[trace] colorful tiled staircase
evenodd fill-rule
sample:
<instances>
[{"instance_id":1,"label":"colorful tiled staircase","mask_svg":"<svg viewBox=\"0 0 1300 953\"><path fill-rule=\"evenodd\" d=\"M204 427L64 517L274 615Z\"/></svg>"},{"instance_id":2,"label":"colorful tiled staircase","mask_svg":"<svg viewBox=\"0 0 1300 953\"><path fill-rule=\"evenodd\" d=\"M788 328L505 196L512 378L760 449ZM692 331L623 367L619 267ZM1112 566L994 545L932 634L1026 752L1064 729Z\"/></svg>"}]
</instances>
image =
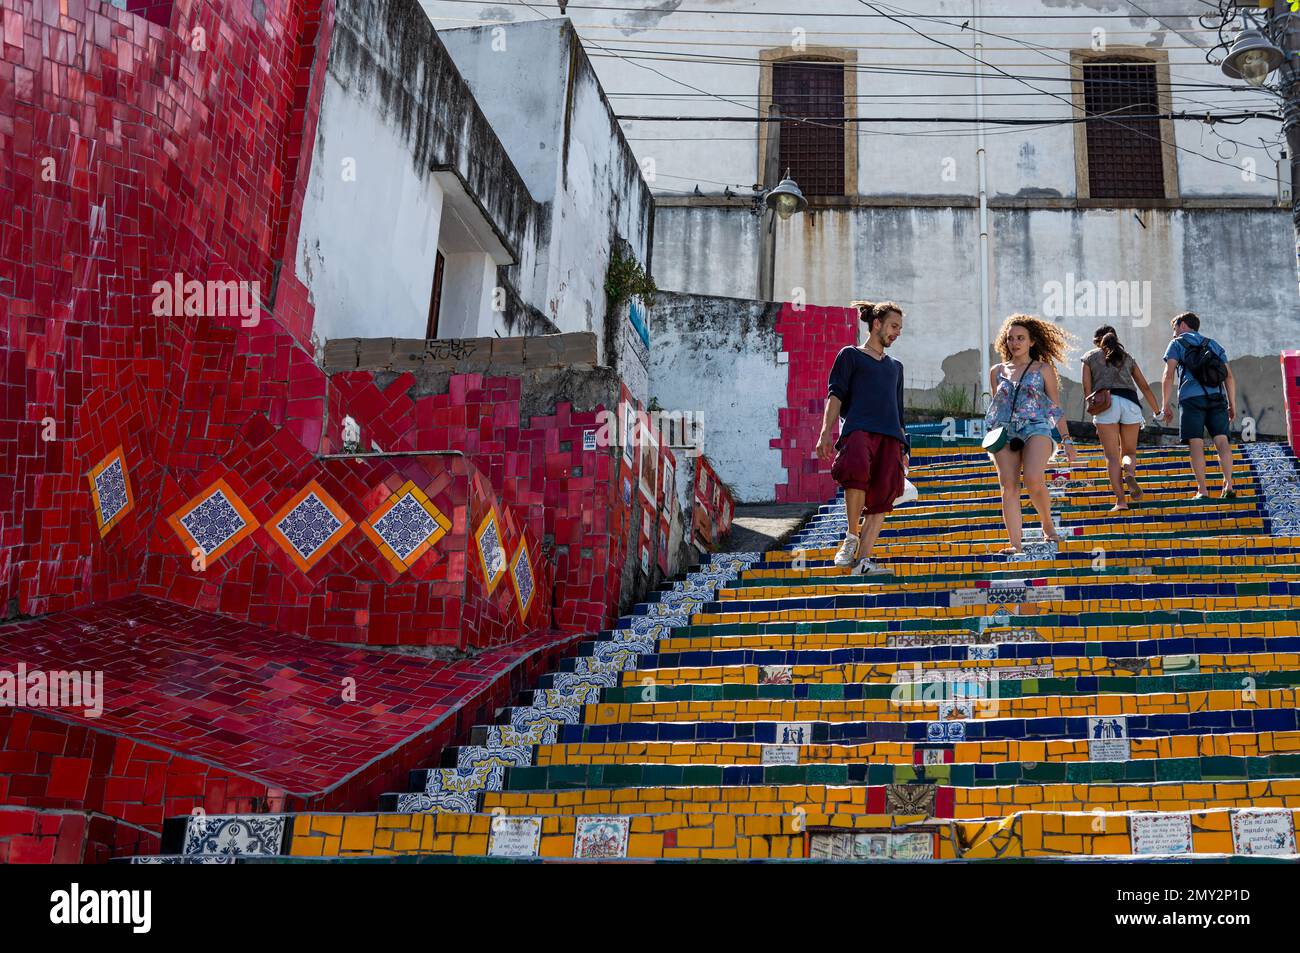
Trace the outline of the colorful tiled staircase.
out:
<instances>
[{"instance_id":1,"label":"colorful tiled staircase","mask_svg":"<svg viewBox=\"0 0 1300 953\"><path fill-rule=\"evenodd\" d=\"M1026 559L993 555L1004 542L994 470L977 446L921 438L912 462L921 497L889 519L877 555L891 574L859 577L830 563L844 528L842 505L829 502L782 551L718 556L583 645L581 652L435 766L412 773L410 792L387 794L376 813L177 818L169 824L160 861L540 858L719 859L925 859L1222 857L1295 860L1300 806L1300 523L1296 461L1280 443L1234 447L1235 500L1196 500L1182 448L1144 450L1139 459L1146 496L1127 513L1115 516L1100 452L1084 447L1079 467L1053 475L1054 510L1065 541L1059 552L1029 533Z\"/></svg>"}]
</instances>

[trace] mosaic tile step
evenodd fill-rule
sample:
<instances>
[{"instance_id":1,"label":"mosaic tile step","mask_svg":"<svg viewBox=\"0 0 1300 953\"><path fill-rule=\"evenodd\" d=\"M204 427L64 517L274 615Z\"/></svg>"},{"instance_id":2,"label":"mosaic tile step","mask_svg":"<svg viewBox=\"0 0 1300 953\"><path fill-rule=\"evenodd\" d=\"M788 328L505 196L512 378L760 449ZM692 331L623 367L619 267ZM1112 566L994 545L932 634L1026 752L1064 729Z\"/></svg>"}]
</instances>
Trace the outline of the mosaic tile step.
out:
<instances>
[{"instance_id":1,"label":"mosaic tile step","mask_svg":"<svg viewBox=\"0 0 1300 953\"><path fill-rule=\"evenodd\" d=\"M837 683L803 682L796 684L717 684L645 685L606 689L584 703L622 705L649 702L772 700L830 701L862 699L891 699L902 703L931 694L1003 699L1052 695L1149 694L1241 690L1242 675L1232 672L1160 676L1111 676L1049 677L1036 670L1022 667L1001 672L995 669L924 670L921 680L880 683ZM1251 681L1257 690L1300 686L1300 667L1296 669L1254 673Z\"/></svg>"},{"instance_id":2,"label":"mosaic tile step","mask_svg":"<svg viewBox=\"0 0 1300 953\"><path fill-rule=\"evenodd\" d=\"M943 720L892 720L844 721L806 720L794 722L764 721L712 721L670 720L558 725L550 736L536 736L535 744L637 742L744 742L770 745L837 744L874 741L949 742L969 740L1014 740L1090 739L1096 732L1099 715ZM1300 729L1300 713L1293 707L1266 708L1249 707L1202 711L1176 711L1126 715L1126 734L1131 738L1252 731L1294 731Z\"/></svg>"},{"instance_id":3,"label":"mosaic tile step","mask_svg":"<svg viewBox=\"0 0 1300 953\"><path fill-rule=\"evenodd\" d=\"M1232 610L1205 613L1190 609L1068 614L1055 613L1029 614L1002 605L989 613L953 618L796 620L702 623L676 626L664 642L704 644L711 640L742 636L859 635L870 633L894 633L923 637L964 633L997 635L1022 631L1034 633L1034 641L1111 641L1207 637L1214 632L1226 638L1292 637L1300 633L1300 609ZM592 654L601 639L583 645L581 654Z\"/></svg>"},{"instance_id":4,"label":"mosaic tile step","mask_svg":"<svg viewBox=\"0 0 1300 953\"><path fill-rule=\"evenodd\" d=\"M1163 675L1167 673L1274 672L1300 668L1300 653L1266 653L1221 655L1155 656L1121 659L1102 656L1074 657L997 658L997 649L990 645L972 647L962 659L906 663L769 666L738 665L661 669L639 668L620 673L620 685L629 689L635 687L644 692L649 686L706 685L827 685L892 683L916 678L918 672L937 678L956 671L983 672L1005 678L1034 677L1075 678L1088 675L1127 677ZM556 675L543 676L543 685Z\"/></svg>"},{"instance_id":5,"label":"mosaic tile step","mask_svg":"<svg viewBox=\"0 0 1300 953\"><path fill-rule=\"evenodd\" d=\"M1088 762L1093 752L1088 739L1057 739L1045 741L1000 740L945 743L878 742L855 744L804 744L779 752L794 764L997 764L1003 762ZM606 764L660 764L761 765L773 759L769 745L731 742L623 742L538 745L531 760L536 766ZM1241 758L1300 753L1300 732L1237 732L1221 734L1192 734L1129 738L1127 753L1129 760L1151 758L1236 757Z\"/></svg>"},{"instance_id":6,"label":"mosaic tile step","mask_svg":"<svg viewBox=\"0 0 1300 953\"><path fill-rule=\"evenodd\" d=\"M1015 632L954 633L930 637L923 634L901 634L882 647L817 649L696 649L642 654L623 668L643 671L718 666L833 666L851 664L901 664L953 660L967 660L996 647L996 656L1003 659L1086 658L1134 659L1159 655L1170 656L1293 652L1300 650L1300 635L1264 636L1255 635L1178 637L1172 634L1159 639L1139 638L1132 641L1085 641L1078 632L1062 635L1070 641L1046 641L1036 628L1032 637L1011 642ZM568 672L581 658L563 661Z\"/></svg>"},{"instance_id":7,"label":"mosaic tile step","mask_svg":"<svg viewBox=\"0 0 1300 953\"><path fill-rule=\"evenodd\" d=\"M897 814L960 819L997 818L1021 810L1043 807L1064 812L1121 811L1183 811L1216 808L1300 808L1300 779L1263 779L1242 781L1185 781L1141 783L1045 784L1026 783L1001 786L957 787L924 783L852 786L806 784L723 787L590 788L570 791L488 792L481 795L480 812L514 814L615 815L692 813L773 814L802 819L810 827L829 825L836 815Z\"/></svg>"},{"instance_id":8,"label":"mosaic tile step","mask_svg":"<svg viewBox=\"0 0 1300 953\"><path fill-rule=\"evenodd\" d=\"M1296 862L1294 841L1300 812L1289 810L1215 809L1150 813L1129 811L1100 814L1021 809L991 823L932 819L901 815L837 815L836 821L847 825L833 829L810 822L822 819L805 813L793 815L689 813L601 817L456 815L306 814L295 817L286 845L290 856L301 861L328 859L370 863L378 859L625 860L827 860L913 862L1031 858L1059 860L1064 856L1156 861L1232 858L1237 861ZM231 859L241 863L276 862L282 859L242 855Z\"/></svg>"},{"instance_id":9,"label":"mosaic tile step","mask_svg":"<svg viewBox=\"0 0 1300 953\"><path fill-rule=\"evenodd\" d=\"M923 696L919 699L866 698L848 699L745 699L714 701L650 701L621 704L587 705L574 719L591 726L647 722L763 721L836 723L865 720L879 723L1022 718L1064 718L1111 715L1162 714L1234 710L1254 705L1264 708L1300 707L1300 691L1294 688L1240 688L1240 678L1236 690L1179 692L1143 694L1104 694L1005 696L992 693L987 682L970 685L970 692L936 692L931 694L949 696L949 701ZM984 696L973 693L981 690L990 692Z\"/></svg>"},{"instance_id":10,"label":"mosaic tile step","mask_svg":"<svg viewBox=\"0 0 1300 953\"><path fill-rule=\"evenodd\" d=\"M296 859L647 859L974 861L1111 857L1154 862L1194 859L1296 859L1295 831L1300 798L1300 526L1290 525L1297 484L1290 454L1238 447L1237 501L1191 501L1184 457L1167 448L1141 451L1148 505L1120 521L1101 514L1109 498L1096 452L1060 482L1054 504L1068 537L1050 560L1042 542L1031 559L1010 563L990 553L999 543L995 474L977 449L941 447L914 471L923 499L892 516L879 553L895 572L866 580L827 567L844 525L832 502L785 548L675 581L649 596L607 631L591 634L565 659L433 765L410 771L407 791L382 796L379 815L296 814L280 848Z\"/></svg>"},{"instance_id":11,"label":"mosaic tile step","mask_svg":"<svg viewBox=\"0 0 1300 953\"><path fill-rule=\"evenodd\" d=\"M820 763L737 765L617 764L513 767L506 770L503 791L547 791L611 788L723 787L789 785L885 785L927 781L962 787L1056 782L1077 784L1293 778L1300 776L1300 753L1249 758L1225 756L1194 758L1079 761L901 765L853 763Z\"/></svg>"}]
</instances>

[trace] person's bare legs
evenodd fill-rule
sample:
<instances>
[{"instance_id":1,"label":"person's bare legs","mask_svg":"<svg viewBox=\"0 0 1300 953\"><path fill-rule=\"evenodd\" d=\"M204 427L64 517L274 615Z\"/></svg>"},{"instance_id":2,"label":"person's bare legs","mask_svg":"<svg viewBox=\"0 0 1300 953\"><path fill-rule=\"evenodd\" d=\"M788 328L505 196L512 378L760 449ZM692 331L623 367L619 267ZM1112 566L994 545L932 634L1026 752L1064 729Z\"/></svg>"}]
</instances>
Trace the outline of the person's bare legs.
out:
<instances>
[{"instance_id":1,"label":"person's bare legs","mask_svg":"<svg viewBox=\"0 0 1300 953\"><path fill-rule=\"evenodd\" d=\"M1142 424L1124 424L1119 427L1121 450L1121 462L1123 467L1136 476L1137 443Z\"/></svg>"},{"instance_id":2,"label":"person's bare legs","mask_svg":"<svg viewBox=\"0 0 1300 953\"><path fill-rule=\"evenodd\" d=\"M1208 496L1209 492L1206 474L1206 466L1204 454L1204 441L1200 438L1190 438L1188 442L1189 453L1191 465L1198 492L1202 495Z\"/></svg>"},{"instance_id":3,"label":"person's bare legs","mask_svg":"<svg viewBox=\"0 0 1300 953\"><path fill-rule=\"evenodd\" d=\"M868 558L875 543L882 530L887 513L866 514L863 532L861 533L858 554L859 559Z\"/></svg>"},{"instance_id":4,"label":"person's bare legs","mask_svg":"<svg viewBox=\"0 0 1300 953\"><path fill-rule=\"evenodd\" d=\"M1109 481L1116 498L1116 509L1127 509L1126 492L1122 475L1120 424L1095 424L1099 440L1102 445L1107 463Z\"/></svg>"},{"instance_id":5,"label":"person's bare legs","mask_svg":"<svg viewBox=\"0 0 1300 953\"><path fill-rule=\"evenodd\" d=\"M1223 493L1233 490L1232 459L1232 452L1227 435L1220 435L1213 438L1218 455L1218 462L1223 478Z\"/></svg>"},{"instance_id":6,"label":"person's bare legs","mask_svg":"<svg viewBox=\"0 0 1300 953\"><path fill-rule=\"evenodd\" d=\"M1053 452L1053 440L1040 434L1029 437L1022 453L1023 459L1023 479L1026 490L1039 517L1045 536L1049 540L1060 541L1053 522L1051 513L1050 494L1044 477L1045 467Z\"/></svg>"},{"instance_id":7,"label":"person's bare legs","mask_svg":"<svg viewBox=\"0 0 1300 953\"><path fill-rule=\"evenodd\" d=\"M998 473L1004 522L1008 535L1010 549L1020 551L1022 547L1022 526L1023 518L1020 499L1020 483L1021 453L1005 448L991 455Z\"/></svg>"},{"instance_id":8,"label":"person's bare legs","mask_svg":"<svg viewBox=\"0 0 1300 953\"><path fill-rule=\"evenodd\" d=\"M859 525L866 500L866 490L846 487L844 491L847 524L846 535L859 536ZM859 544L859 554L862 548Z\"/></svg>"}]
</instances>

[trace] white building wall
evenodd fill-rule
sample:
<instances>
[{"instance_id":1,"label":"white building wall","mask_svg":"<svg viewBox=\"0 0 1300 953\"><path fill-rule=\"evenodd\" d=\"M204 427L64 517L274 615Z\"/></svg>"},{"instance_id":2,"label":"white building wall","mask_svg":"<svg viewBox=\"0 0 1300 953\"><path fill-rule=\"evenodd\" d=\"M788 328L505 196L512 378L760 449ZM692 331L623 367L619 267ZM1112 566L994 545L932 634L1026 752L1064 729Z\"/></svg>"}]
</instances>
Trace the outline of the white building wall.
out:
<instances>
[{"instance_id":1,"label":"white building wall","mask_svg":"<svg viewBox=\"0 0 1300 953\"><path fill-rule=\"evenodd\" d=\"M315 309L314 335L320 340L343 337L422 337L426 329L444 193L432 178L417 174L409 147L392 127L384 122L378 104L354 91L345 91L333 76L327 75L299 237L297 271L309 290ZM377 255L382 267L372 267Z\"/></svg>"},{"instance_id":2,"label":"white building wall","mask_svg":"<svg viewBox=\"0 0 1300 953\"><path fill-rule=\"evenodd\" d=\"M440 19L453 4L423 0L423 5L454 61L537 200L550 203L549 234L538 249L529 298L561 331L592 331L603 343L606 331L604 282L614 238L625 238L643 264L649 256L652 210L634 156L629 151L589 63L573 41L568 21L561 18L512 23L504 30L491 26L451 29L452 22Z\"/></svg>"}]
</instances>

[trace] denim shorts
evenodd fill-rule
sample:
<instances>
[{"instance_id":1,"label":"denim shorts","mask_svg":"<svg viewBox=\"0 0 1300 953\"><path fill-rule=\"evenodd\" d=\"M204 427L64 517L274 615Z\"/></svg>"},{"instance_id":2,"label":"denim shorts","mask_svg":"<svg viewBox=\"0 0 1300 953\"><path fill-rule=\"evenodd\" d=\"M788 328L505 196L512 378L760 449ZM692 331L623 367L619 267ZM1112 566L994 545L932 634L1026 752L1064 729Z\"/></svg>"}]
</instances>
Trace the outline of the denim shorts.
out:
<instances>
[{"instance_id":1,"label":"denim shorts","mask_svg":"<svg viewBox=\"0 0 1300 953\"><path fill-rule=\"evenodd\" d=\"M1204 439L1204 433L1208 428L1211 438L1229 434L1229 422L1226 397L1222 394L1189 397L1180 401L1180 437L1184 442L1193 439Z\"/></svg>"},{"instance_id":2,"label":"denim shorts","mask_svg":"<svg viewBox=\"0 0 1300 953\"><path fill-rule=\"evenodd\" d=\"M1039 435L1047 437L1055 443L1058 439L1058 433L1056 428L1044 422L1030 422L1021 429L1017 430L1008 428L1008 439L1018 439L1027 443L1030 437Z\"/></svg>"},{"instance_id":3,"label":"denim shorts","mask_svg":"<svg viewBox=\"0 0 1300 953\"><path fill-rule=\"evenodd\" d=\"M1127 398L1112 394L1110 406L1100 414L1094 415L1093 420L1094 424L1118 424L1125 425L1146 423L1141 407Z\"/></svg>"}]
</instances>

